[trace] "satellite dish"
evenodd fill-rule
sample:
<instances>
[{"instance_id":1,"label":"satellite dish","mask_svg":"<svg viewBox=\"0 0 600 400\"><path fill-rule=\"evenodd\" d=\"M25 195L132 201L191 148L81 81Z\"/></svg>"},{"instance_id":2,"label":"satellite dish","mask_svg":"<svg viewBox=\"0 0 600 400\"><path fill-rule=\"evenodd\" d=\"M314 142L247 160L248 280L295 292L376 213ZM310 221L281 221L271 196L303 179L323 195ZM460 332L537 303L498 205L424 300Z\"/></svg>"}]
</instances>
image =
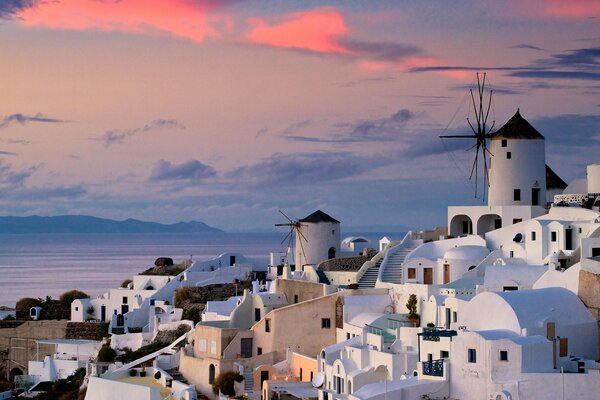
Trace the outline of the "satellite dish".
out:
<instances>
[{"instance_id":1,"label":"satellite dish","mask_svg":"<svg viewBox=\"0 0 600 400\"><path fill-rule=\"evenodd\" d=\"M318 388L322 386L325 380L325 377L323 373L316 373L311 382L313 386L313 387Z\"/></svg>"}]
</instances>

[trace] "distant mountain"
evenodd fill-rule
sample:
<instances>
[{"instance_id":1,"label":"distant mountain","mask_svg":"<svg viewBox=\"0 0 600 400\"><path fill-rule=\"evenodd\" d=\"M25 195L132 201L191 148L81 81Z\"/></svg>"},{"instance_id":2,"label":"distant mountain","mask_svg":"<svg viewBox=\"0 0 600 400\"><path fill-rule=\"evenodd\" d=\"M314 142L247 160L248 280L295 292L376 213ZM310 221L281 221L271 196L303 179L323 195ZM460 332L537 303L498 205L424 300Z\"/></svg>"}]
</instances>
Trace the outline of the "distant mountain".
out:
<instances>
[{"instance_id":1,"label":"distant mountain","mask_svg":"<svg viewBox=\"0 0 600 400\"><path fill-rule=\"evenodd\" d=\"M43 217L39 216L17 217L8 216L0 218L0 234L28 234L77 233L207 233L222 232L222 230L212 227L202 222L195 221L170 224L163 224L130 219L120 221L80 215L67 215L63 216Z\"/></svg>"}]
</instances>

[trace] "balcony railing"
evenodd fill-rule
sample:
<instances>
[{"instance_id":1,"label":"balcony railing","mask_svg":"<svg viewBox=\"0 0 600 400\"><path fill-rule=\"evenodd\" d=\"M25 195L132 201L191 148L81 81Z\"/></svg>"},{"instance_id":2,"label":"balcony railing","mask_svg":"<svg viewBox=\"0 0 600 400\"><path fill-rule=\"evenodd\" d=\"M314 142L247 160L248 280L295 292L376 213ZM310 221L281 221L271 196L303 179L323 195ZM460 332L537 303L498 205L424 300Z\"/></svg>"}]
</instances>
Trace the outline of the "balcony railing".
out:
<instances>
[{"instance_id":1,"label":"balcony railing","mask_svg":"<svg viewBox=\"0 0 600 400\"><path fill-rule=\"evenodd\" d=\"M439 377L443 377L443 365L444 367L443 358L438 360L426 361L422 362L422 365L423 375L434 376Z\"/></svg>"}]
</instances>

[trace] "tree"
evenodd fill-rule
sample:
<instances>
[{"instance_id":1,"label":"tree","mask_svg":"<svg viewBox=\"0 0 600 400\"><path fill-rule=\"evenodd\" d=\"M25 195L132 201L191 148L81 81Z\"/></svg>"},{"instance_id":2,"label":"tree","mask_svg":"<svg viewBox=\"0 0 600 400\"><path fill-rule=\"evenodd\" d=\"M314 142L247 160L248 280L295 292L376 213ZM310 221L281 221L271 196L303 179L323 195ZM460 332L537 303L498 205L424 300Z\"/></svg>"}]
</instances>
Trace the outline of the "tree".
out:
<instances>
[{"instance_id":1,"label":"tree","mask_svg":"<svg viewBox=\"0 0 600 400\"><path fill-rule=\"evenodd\" d=\"M99 350L97 358L98 363L99 362L114 362L117 355L116 351L109 346L105 345Z\"/></svg>"},{"instance_id":2,"label":"tree","mask_svg":"<svg viewBox=\"0 0 600 400\"><path fill-rule=\"evenodd\" d=\"M213 384L213 393L217 394L220 392L225 395L230 396L235 396L234 382L242 382L244 379L244 377L238 373L234 371L228 371L222 373L217 376Z\"/></svg>"},{"instance_id":3,"label":"tree","mask_svg":"<svg viewBox=\"0 0 600 400\"><path fill-rule=\"evenodd\" d=\"M89 295L84 292L77 290L71 290L61 294L59 299L62 304L70 307L72 302L77 299L87 298L91 297Z\"/></svg>"},{"instance_id":4,"label":"tree","mask_svg":"<svg viewBox=\"0 0 600 400\"><path fill-rule=\"evenodd\" d=\"M409 297L408 301L406 304L407 310L408 308L409 313L408 315L409 319L414 319L418 318L417 309L417 298L415 294L411 294Z\"/></svg>"},{"instance_id":5,"label":"tree","mask_svg":"<svg viewBox=\"0 0 600 400\"><path fill-rule=\"evenodd\" d=\"M30 316L29 314L32 307L40 306L42 303L42 299L27 298L23 298L18 300L15 306L15 315L18 320L29 320Z\"/></svg>"}]
</instances>

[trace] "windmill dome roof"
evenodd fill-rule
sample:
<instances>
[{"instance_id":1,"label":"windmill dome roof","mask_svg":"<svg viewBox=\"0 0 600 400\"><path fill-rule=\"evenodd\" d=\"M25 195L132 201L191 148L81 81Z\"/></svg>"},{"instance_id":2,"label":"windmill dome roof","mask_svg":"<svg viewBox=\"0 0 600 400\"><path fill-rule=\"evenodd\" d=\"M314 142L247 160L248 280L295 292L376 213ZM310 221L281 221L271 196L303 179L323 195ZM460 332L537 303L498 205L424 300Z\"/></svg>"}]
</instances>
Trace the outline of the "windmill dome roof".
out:
<instances>
[{"instance_id":1,"label":"windmill dome roof","mask_svg":"<svg viewBox=\"0 0 600 400\"><path fill-rule=\"evenodd\" d=\"M299 220L299 222L312 223L326 222L335 223L340 223L339 221L333 218L319 209L308 216L304 218Z\"/></svg>"},{"instance_id":2,"label":"windmill dome roof","mask_svg":"<svg viewBox=\"0 0 600 400\"><path fill-rule=\"evenodd\" d=\"M492 134L491 138L492 140L499 139L524 139L537 140L541 139L544 140L544 136L540 133L526 120L521 116L519 108L513 117L503 126L496 132Z\"/></svg>"}]
</instances>

